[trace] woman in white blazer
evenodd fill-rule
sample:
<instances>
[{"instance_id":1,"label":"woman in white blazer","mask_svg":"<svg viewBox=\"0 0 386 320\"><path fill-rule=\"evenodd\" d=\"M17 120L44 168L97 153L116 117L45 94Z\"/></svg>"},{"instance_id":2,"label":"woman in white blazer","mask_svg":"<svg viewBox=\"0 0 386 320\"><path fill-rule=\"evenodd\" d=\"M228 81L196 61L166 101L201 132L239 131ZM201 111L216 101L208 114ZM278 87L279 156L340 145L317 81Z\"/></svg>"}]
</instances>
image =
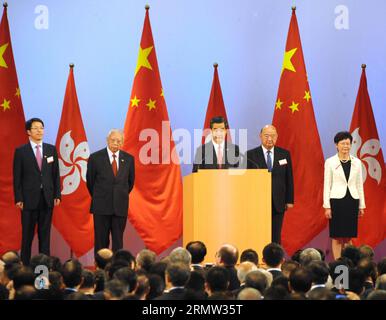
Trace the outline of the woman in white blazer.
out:
<instances>
[{"instance_id":1,"label":"woman in white blazer","mask_svg":"<svg viewBox=\"0 0 386 320\"><path fill-rule=\"evenodd\" d=\"M360 160L354 156L350 155L350 151L353 138L349 132L340 132L335 135L334 140L338 153L325 161L324 186L324 198L323 205L326 217L329 221L329 230L332 241L332 249L335 260L340 257L343 246L351 243L351 238L357 237L358 221L358 217L363 217L365 206L362 172L362 165Z\"/></svg>"}]
</instances>

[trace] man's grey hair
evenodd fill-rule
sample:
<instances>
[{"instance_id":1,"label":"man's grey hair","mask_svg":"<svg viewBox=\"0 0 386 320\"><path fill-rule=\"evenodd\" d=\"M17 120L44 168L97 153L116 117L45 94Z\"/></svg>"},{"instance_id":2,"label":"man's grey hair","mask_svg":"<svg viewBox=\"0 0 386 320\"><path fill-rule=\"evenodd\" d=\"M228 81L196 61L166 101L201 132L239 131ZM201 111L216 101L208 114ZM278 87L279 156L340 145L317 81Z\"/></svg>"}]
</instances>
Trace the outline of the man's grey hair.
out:
<instances>
[{"instance_id":1,"label":"man's grey hair","mask_svg":"<svg viewBox=\"0 0 386 320\"><path fill-rule=\"evenodd\" d=\"M170 263L177 263L179 262L187 265L190 266L191 262L191 256L190 252L186 249L182 247L176 247L169 255L169 259Z\"/></svg>"},{"instance_id":2,"label":"man's grey hair","mask_svg":"<svg viewBox=\"0 0 386 320\"><path fill-rule=\"evenodd\" d=\"M237 275L240 282L240 283L244 283L246 277L249 272L257 270L257 266L253 263L249 261L245 261L240 264L239 265L237 268Z\"/></svg>"},{"instance_id":3,"label":"man's grey hair","mask_svg":"<svg viewBox=\"0 0 386 320\"><path fill-rule=\"evenodd\" d=\"M272 273L262 268L258 268L257 270L264 274L267 280L267 287L268 289L271 285L273 281L273 277Z\"/></svg>"},{"instance_id":4,"label":"man's grey hair","mask_svg":"<svg viewBox=\"0 0 386 320\"><path fill-rule=\"evenodd\" d=\"M117 133L121 135L122 136L122 140L124 139L124 135L123 130L116 128L111 129L108 133L107 138L108 139L113 133Z\"/></svg>"},{"instance_id":5,"label":"man's grey hair","mask_svg":"<svg viewBox=\"0 0 386 320\"><path fill-rule=\"evenodd\" d=\"M137 266L146 270L149 270L150 266L155 263L156 259L156 255L155 252L152 251L147 249L143 249L137 254L136 259Z\"/></svg>"},{"instance_id":6,"label":"man's grey hair","mask_svg":"<svg viewBox=\"0 0 386 320\"><path fill-rule=\"evenodd\" d=\"M383 274L379 276L376 281L375 288L377 290L386 290L386 274Z\"/></svg>"},{"instance_id":7,"label":"man's grey hair","mask_svg":"<svg viewBox=\"0 0 386 320\"><path fill-rule=\"evenodd\" d=\"M306 249L305 249L301 252L299 260L300 260L300 264L303 266L305 266L311 262L314 261L321 261L322 259L321 255L319 251L313 248L308 248Z\"/></svg>"},{"instance_id":8,"label":"man's grey hair","mask_svg":"<svg viewBox=\"0 0 386 320\"><path fill-rule=\"evenodd\" d=\"M245 288L241 290L237 296L237 300L260 300L262 299L262 295L261 294L257 289L253 288Z\"/></svg>"}]
</instances>

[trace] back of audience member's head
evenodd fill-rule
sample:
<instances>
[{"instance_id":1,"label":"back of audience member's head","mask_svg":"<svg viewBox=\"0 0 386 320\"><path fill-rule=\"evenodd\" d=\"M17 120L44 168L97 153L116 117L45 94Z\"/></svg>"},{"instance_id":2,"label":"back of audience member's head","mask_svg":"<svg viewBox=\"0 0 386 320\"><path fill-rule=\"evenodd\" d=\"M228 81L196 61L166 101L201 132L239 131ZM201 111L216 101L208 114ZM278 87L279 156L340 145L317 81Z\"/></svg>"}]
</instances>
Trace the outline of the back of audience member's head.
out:
<instances>
[{"instance_id":1,"label":"back of audience member's head","mask_svg":"<svg viewBox=\"0 0 386 320\"><path fill-rule=\"evenodd\" d=\"M292 260L287 260L282 264L281 268L283 275L288 278L291 272L295 269L299 267L300 267L300 263L296 261Z\"/></svg>"},{"instance_id":2,"label":"back of audience member's head","mask_svg":"<svg viewBox=\"0 0 386 320\"><path fill-rule=\"evenodd\" d=\"M352 261L346 258L340 258L336 260L329 263L329 273L331 277L333 283L335 283L336 278L340 275L341 275L343 269L347 269L352 267ZM350 264L351 262L351 266Z\"/></svg>"},{"instance_id":3,"label":"back of audience member's head","mask_svg":"<svg viewBox=\"0 0 386 320\"><path fill-rule=\"evenodd\" d=\"M89 270L85 269L82 272L82 276L83 280L80 289L94 289L95 283L95 274Z\"/></svg>"},{"instance_id":4,"label":"back of audience member's head","mask_svg":"<svg viewBox=\"0 0 386 320\"><path fill-rule=\"evenodd\" d=\"M118 249L113 255L112 260L113 264L116 261L121 261L123 260L127 262L129 267L133 269L135 269L136 265L136 260L135 258L130 251L123 249Z\"/></svg>"},{"instance_id":5,"label":"back of audience member's head","mask_svg":"<svg viewBox=\"0 0 386 320\"><path fill-rule=\"evenodd\" d=\"M208 300L234 300L234 296L230 293L225 291L217 291L213 293L208 297Z\"/></svg>"},{"instance_id":6,"label":"back of audience member's head","mask_svg":"<svg viewBox=\"0 0 386 320\"><path fill-rule=\"evenodd\" d=\"M156 254L152 251L147 249L143 249L137 254L136 259L137 269L142 269L146 271L148 273L151 267L156 261Z\"/></svg>"},{"instance_id":7,"label":"back of audience member's head","mask_svg":"<svg viewBox=\"0 0 386 320\"><path fill-rule=\"evenodd\" d=\"M327 281L329 276L329 269L327 265L324 261L320 261L314 260L307 264L305 268L310 271L312 277L312 281L314 285L322 285L326 284Z\"/></svg>"},{"instance_id":8,"label":"back of audience member's head","mask_svg":"<svg viewBox=\"0 0 386 320\"><path fill-rule=\"evenodd\" d=\"M367 300L386 300L386 290L375 290L371 292L370 292L368 296L367 295Z\"/></svg>"},{"instance_id":9,"label":"back of audience member's head","mask_svg":"<svg viewBox=\"0 0 386 320\"><path fill-rule=\"evenodd\" d=\"M294 253L291 257L291 260L299 263L300 265L300 254L302 253L303 249L300 249L295 252Z\"/></svg>"},{"instance_id":10,"label":"back of audience member's head","mask_svg":"<svg viewBox=\"0 0 386 320\"><path fill-rule=\"evenodd\" d=\"M322 259L320 252L317 249L313 248L307 248L303 250L300 255L300 264L303 266L308 266L306 265L313 261L321 261Z\"/></svg>"},{"instance_id":11,"label":"back of audience member's head","mask_svg":"<svg viewBox=\"0 0 386 320\"><path fill-rule=\"evenodd\" d=\"M248 261L244 261L237 266L237 275L239 280L241 284L245 282L245 279L246 277L249 272L257 270L257 266L252 262Z\"/></svg>"},{"instance_id":12,"label":"back of audience member's head","mask_svg":"<svg viewBox=\"0 0 386 320\"><path fill-rule=\"evenodd\" d=\"M281 286L282 287L288 292L289 295L290 291L289 284L289 279L285 276L279 276L277 277L272 282L271 287Z\"/></svg>"},{"instance_id":13,"label":"back of audience member's head","mask_svg":"<svg viewBox=\"0 0 386 320\"><path fill-rule=\"evenodd\" d=\"M4 264L21 264L21 259L17 251L15 251L11 250L6 252L2 255L0 260L4 262Z\"/></svg>"},{"instance_id":14,"label":"back of audience member's head","mask_svg":"<svg viewBox=\"0 0 386 320\"><path fill-rule=\"evenodd\" d=\"M267 281L267 287L270 287L273 281L273 274L271 272L267 270L262 268L258 268L257 270L261 272L266 277Z\"/></svg>"},{"instance_id":15,"label":"back of audience member's head","mask_svg":"<svg viewBox=\"0 0 386 320\"><path fill-rule=\"evenodd\" d=\"M355 267L356 267L360 259L360 252L358 248L352 245L348 245L342 249L341 256L350 259Z\"/></svg>"},{"instance_id":16,"label":"back of audience member's head","mask_svg":"<svg viewBox=\"0 0 386 320\"><path fill-rule=\"evenodd\" d=\"M293 292L289 294L286 298L288 300L308 300L306 294L303 292Z\"/></svg>"},{"instance_id":17,"label":"back of audience member's head","mask_svg":"<svg viewBox=\"0 0 386 320\"><path fill-rule=\"evenodd\" d=\"M378 276L378 277L375 284L375 289L378 290L386 290L386 274L385 274Z\"/></svg>"},{"instance_id":18,"label":"back of audience member's head","mask_svg":"<svg viewBox=\"0 0 386 320\"><path fill-rule=\"evenodd\" d=\"M54 271L61 272L62 270L62 264L61 259L55 256L49 256L49 271Z\"/></svg>"},{"instance_id":19,"label":"back of audience member's head","mask_svg":"<svg viewBox=\"0 0 386 320\"><path fill-rule=\"evenodd\" d=\"M150 291L150 284L147 275L138 275L137 279L137 283L135 291L135 295L141 300L146 300L146 298L148 295Z\"/></svg>"},{"instance_id":20,"label":"back of audience member's head","mask_svg":"<svg viewBox=\"0 0 386 320\"><path fill-rule=\"evenodd\" d=\"M65 300L80 300L78 301L87 300L91 300L90 296L85 294L82 292L75 292L68 294L65 298Z\"/></svg>"},{"instance_id":21,"label":"back of audience member's head","mask_svg":"<svg viewBox=\"0 0 386 320\"><path fill-rule=\"evenodd\" d=\"M180 262L176 262L178 263L171 263L167 266L166 271L166 280L171 283L173 287L181 287L186 285L189 279L190 275L190 267L184 263Z\"/></svg>"},{"instance_id":22,"label":"back of audience member's head","mask_svg":"<svg viewBox=\"0 0 386 320\"><path fill-rule=\"evenodd\" d=\"M312 285L312 276L310 272L306 269L303 266L292 271L289 278L290 289L295 292L305 293L309 291Z\"/></svg>"},{"instance_id":23,"label":"back of audience member's head","mask_svg":"<svg viewBox=\"0 0 386 320\"><path fill-rule=\"evenodd\" d=\"M284 300L286 299L288 295L288 291L286 290L281 286L276 286L274 287L270 287L263 293L264 299L265 300Z\"/></svg>"},{"instance_id":24,"label":"back of audience member's head","mask_svg":"<svg viewBox=\"0 0 386 320\"><path fill-rule=\"evenodd\" d=\"M117 259L119 260L114 260L106 266L106 271L108 276L108 280L109 280L113 279L115 272L122 268L129 267L127 268L131 268L129 262L125 260L121 259Z\"/></svg>"},{"instance_id":25,"label":"back of audience member's head","mask_svg":"<svg viewBox=\"0 0 386 320\"><path fill-rule=\"evenodd\" d=\"M164 283L165 283L165 273L168 263L164 261L160 261L155 263L151 266L149 273L152 274L156 274L160 276Z\"/></svg>"},{"instance_id":26,"label":"back of audience member's head","mask_svg":"<svg viewBox=\"0 0 386 320\"><path fill-rule=\"evenodd\" d=\"M200 241L191 241L193 242L189 242L186 246L187 251L188 250L191 255L191 263L194 264L199 264L203 262L207 253L207 249L204 243Z\"/></svg>"},{"instance_id":27,"label":"back of audience member's head","mask_svg":"<svg viewBox=\"0 0 386 320\"><path fill-rule=\"evenodd\" d=\"M363 271L357 268L351 268L353 269L349 269L349 275L348 280L349 287L348 291L351 291L355 293L360 296L364 291L365 290L364 286L365 282L366 279L364 274Z\"/></svg>"},{"instance_id":28,"label":"back of audience member's head","mask_svg":"<svg viewBox=\"0 0 386 320\"><path fill-rule=\"evenodd\" d=\"M308 299L311 300L335 300L335 294L330 290L326 288L318 288L317 290L313 290L308 293Z\"/></svg>"},{"instance_id":29,"label":"back of audience member's head","mask_svg":"<svg viewBox=\"0 0 386 320\"><path fill-rule=\"evenodd\" d=\"M49 288L55 291L61 291L65 286L63 280L62 274L56 271L52 271L50 272L49 273L49 284L50 282Z\"/></svg>"},{"instance_id":30,"label":"back of audience member's head","mask_svg":"<svg viewBox=\"0 0 386 320\"><path fill-rule=\"evenodd\" d=\"M97 269L102 269L104 270L106 266L109 262L111 262L113 256L113 252L110 249L106 248L102 248L104 249L100 249L95 255L95 265Z\"/></svg>"},{"instance_id":31,"label":"back of audience member's head","mask_svg":"<svg viewBox=\"0 0 386 320\"><path fill-rule=\"evenodd\" d=\"M364 274L366 278L366 280L371 277L371 281L375 284L378 274L377 273L377 265L371 258L367 257L368 258L362 258L358 263L358 269L360 269Z\"/></svg>"},{"instance_id":32,"label":"back of audience member's head","mask_svg":"<svg viewBox=\"0 0 386 320\"><path fill-rule=\"evenodd\" d=\"M170 263L182 263L188 266L190 266L191 262L191 256L190 252L186 249L182 247L178 247L174 249L173 249L169 255L169 259Z\"/></svg>"},{"instance_id":33,"label":"back of audience member's head","mask_svg":"<svg viewBox=\"0 0 386 320\"><path fill-rule=\"evenodd\" d=\"M238 260L239 254L238 249L234 246L229 244L225 244L220 247L220 248L217 253L217 257L220 264L226 267L230 267L235 266Z\"/></svg>"},{"instance_id":34,"label":"back of audience member's head","mask_svg":"<svg viewBox=\"0 0 386 320\"><path fill-rule=\"evenodd\" d=\"M128 287L128 292L134 292L137 286L137 276L134 270L133 270L129 267L124 267L119 269L114 273L113 278L118 280Z\"/></svg>"},{"instance_id":35,"label":"back of audience member's head","mask_svg":"<svg viewBox=\"0 0 386 320\"><path fill-rule=\"evenodd\" d=\"M386 257L382 258L378 263L377 266L378 274L381 275L386 274Z\"/></svg>"},{"instance_id":36,"label":"back of audience member's head","mask_svg":"<svg viewBox=\"0 0 386 320\"><path fill-rule=\"evenodd\" d=\"M260 300L262 299L262 295L261 294L257 289L248 287L249 288L245 288L240 291L237 296L237 300Z\"/></svg>"},{"instance_id":37,"label":"back of audience member's head","mask_svg":"<svg viewBox=\"0 0 386 320\"><path fill-rule=\"evenodd\" d=\"M228 289L230 278L228 271L223 267L219 266L214 266L208 270L206 277L206 287L210 292L212 295L214 292L221 291L225 291Z\"/></svg>"},{"instance_id":38,"label":"back of audience member's head","mask_svg":"<svg viewBox=\"0 0 386 320\"><path fill-rule=\"evenodd\" d=\"M0 301L7 300L9 299L9 291L6 286L0 283Z\"/></svg>"},{"instance_id":39,"label":"back of audience member's head","mask_svg":"<svg viewBox=\"0 0 386 320\"><path fill-rule=\"evenodd\" d=\"M185 287L194 291L200 292L204 292L205 290L205 278L202 272L196 271L195 272L194 270L190 272L190 277Z\"/></svg>"},{"instance_id":40,"label":"back of audience member's head","mask_svg":"<svg viewBox=\"0 0 386 320\"><path fill-rule=\"evenodd\" d=\"M15 288L15 291L14 300L32 300L36 299L37 295L37 293L36 288L32 285L24 285L22 286L16 290Z\"/></svg>"},{"instance_id":41,"label":"back of audience member's head","mask_svg":"<svg viewBox=\"0 0 386 320\"><path fill-rule=\"evenodd\" d=\"M360 257L361 259L366 258L368 258L372 260L374 259L374 255L375 255L374 251L372 247L368 245L362 245L360 246L359 247Z\"/></svg>"},{"instance_id":42,"label":"back of audience member's head","mask_svg":"<svg viewBox=\"0 0 386 320\"><path fill-rule=\"evenodd\" d=\"M323 250L319 248L314 248L320 253L321 257L321 260L324 261L325 261L326 255L324 251L325 250Z\"/></svg>"},{"instance_id":43,"label":"back of audience member's head","mask_svg":"<svg viewBox=\"0 0 386 320\"><path fill-rule=\"evenodd\" d=\"M16 291L20 289L21 287L26 286L34 286L35 282L35 275L30 267L24 266L22 266L16 270L13 276L13 286Z\"/></svg>"},{"instance_id":44,"label":"back of audience member's head","mask_svg":"<svg viewBox=\"0 0 386 320\"><path fill-rule=\"evenodd\" d=\"M80 262L78 260L74 259L70 259L63 264L62 271L63 281L66 287L69 288L75 288L79 286L81 284L82 280L82 266Z\"/></svg>"},{"instance_id":45,"label":"back of audience member's head","mask_svg":"<svg viewBox=\"0 0 386 320\"><path fill-rule=\"evenodd\" d=\"M247 287L254 288L260 292L264 292L268 286L268 282L266 276L259 270L249 272L246 276L245 281L245 287Z\"/></svg>"},{"instance_id":46,"label":"back of audience member's head","mask_svg":"<svg viewBox=\"0 0 386 320\"><path fill-rule=\"evenodd\" d=\"M128 286L121 281L117 279L113 279L111 280L110 280L105 283L104 294L106 300L119 300L123 299L128 292Z\"/></svg>"},{"instance_id":47,"label":"back of audience member's head","mask_svg":"<svg viewBox=\"0 0 386 320\"><path fill-rule=\"evenodd\" d=\"M95 279L95 287L94 292L99 292L104 290L104 284L106 280L106 274L103 270L99 269L98 269L94 271Z\"/></svg>"},{"instance_id":48,"label":"back of audience member's head","mask_svg":"<svg viewBox=\"0 0 386 320\"><path fill-rule=\"evenodd\" d=\"M3 278L2 280L3 284L7 285L9 281L13 280L14 275L17 270L21 268L22 268L22 264L14 263L10 264L8 264L4 265L3 274Z\"/></svg>"},{"instance_id":49,"label":"back of audience member's head","mask_svg":"<svg viewBox=\"0 0 386 320\"><path fill-rule=\"evenodd\" d=\"M37 266L41 265L46 266L49 270L50 266L50 257L46 255L41 253L39 254L34 256L30 259L30 263L29 265L33 272L34 272Z\"/></svg>"},{"instance_id":50,"label":"back of audience member's head","mask_svg":"<svg viewBox=\"0 0 386 320\"><path fill-rule=\"evenodd\" d=\"M241 254L240 259L240 263L242 263L248 261L254 263L257 267L259 264L259 259L258 254L255 250L251 249L245 249Z\"/></svg>"},{"instance_id":51,"label":"back of audience member's head","mask_svg":"<svg viewBox=\"0 0 386 320\"><path fill-rule=\"evenodd\" d=\"M148 276L150 288L149 294L147 296L147 300L152 300L161 295L163 292L165 288L165 283L163 278L157 274L149 274Z\"/></svg>"},{"instance_id":52,"label":"back of audience member's head","mask_svg":"<svg viewBox=\"0 0 386 320\"><path fill-rule=\"evenodd\" d=\"M276 243L271 243L267 245L266 245L263 250L263 260L268 267L275 268L280 266L284 261L285 252L281 245L280 245Z\"/></svg>"}]
</instances>

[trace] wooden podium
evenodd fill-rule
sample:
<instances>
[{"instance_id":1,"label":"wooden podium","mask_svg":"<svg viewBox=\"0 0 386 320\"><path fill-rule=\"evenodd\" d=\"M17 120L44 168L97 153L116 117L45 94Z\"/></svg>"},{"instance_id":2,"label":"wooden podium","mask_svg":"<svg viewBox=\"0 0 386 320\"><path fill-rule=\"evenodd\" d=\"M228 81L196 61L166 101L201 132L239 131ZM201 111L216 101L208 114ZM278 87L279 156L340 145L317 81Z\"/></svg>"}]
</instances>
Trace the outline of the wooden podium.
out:
<instances>
[{"instance_id":1,"label":"wooden podium","mask_svg":"<svg viewBox=\"0 0 386 320\"><path fill-rule=\"evenodd\" d=\"M183 242L184 246L191 241L203 241L207 247L206 263L215 262L215 254L221 245L226 243L234 245L239 249L239 253L246 249L251 248L257 251L261 260L263 247L271 242L271 174L265 169L253 169L245 170L241 169L215 170L208 169L199 171L184 177L183 200Z\"/></svg>"}]
</instances>

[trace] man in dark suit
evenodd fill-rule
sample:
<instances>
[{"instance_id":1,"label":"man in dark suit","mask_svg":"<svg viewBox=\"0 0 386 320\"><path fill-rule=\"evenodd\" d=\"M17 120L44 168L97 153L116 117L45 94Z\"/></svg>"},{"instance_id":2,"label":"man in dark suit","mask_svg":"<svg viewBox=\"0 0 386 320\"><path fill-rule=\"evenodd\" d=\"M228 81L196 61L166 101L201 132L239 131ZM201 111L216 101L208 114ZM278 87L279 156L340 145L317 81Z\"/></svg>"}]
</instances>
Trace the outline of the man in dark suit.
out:
<instances>
[{"instance_id":1,"label":"man in dark suit","mask_svg":"<svg viewBox=\"0 0 386 320\"><path fill-rule=\"evenodd\" d=\"M21 209L22 234L21 253L22 262L26 265L30 263L31 249L36 223L38 227L39 252L50 256L50 235L53 207L59 205L61 200L60 183L60 177L57 150L54 145L43 143L44 129L44 124L42 120L37 118L32 118L26 122L25 128L29 137L29 143L18 147L15 151L14 157L13 172L14 194L16 206Z\"/></svg>"},{"instance_id":2,"label":"man in dark suit","mask_svg":"<svg viewBox=\"0 0 386 320\"><path fill-rule=\"evenodd\" d=\"M154 300L184 300L187 290L185 287L190 277L190 270L189 266L185 264L180 262L170 263L167 267L165 273L165 283L166 287L164 293L160 296Z\"/></svg>"},{"instance_id":3,"label":"man in dark suit","mask_svg":"<svg viewBox=\"0 0 386 320\"><path fill-rule=\"evenodd\" d=\"M211 135L211 139L212 140L197 148L192 172L196 172L200 169L222 169L237 168L239 165L239 147L226 140L228 125L226 121L223 117L215 117L210 120Z\"/></svg>"},{"instance_id":4,"label":"man in dark suit","mask_svg":"<svg viewBox=\"0 0 386 320\"><path fill-rule=\"evenodd\" d=\"M247 161L246 169L268 169L272 175L272 242L281 244L281 230L285 211L289 208L293 208L294 198L294 190L292 166L290 152L275 145L278 137L278 135L275 127L271 125L267 125L260 131L261 146L248 151L246 155Z\"/></svg>"},{"instance_id":5,"label":"man in dark suit","mask_svg":"<svg viewBox=\"0 0 386 320\"><path fill-rule=\"evenodd\" d=\"M123 134L120 130L112 129L109 133L107 139L107 147L90 155L87 168L87 187L92 198L90 211L94 216L94 231L95 239L94 252L97 253L100 249L109 247L109 238L111 232L112 242L112 250L115 252L123 247L123 235L127 220L129 200L129 194L133 188L135 175L133 156L121 150L119 150L123 144Z\"/></svg>"}]
</instances>

